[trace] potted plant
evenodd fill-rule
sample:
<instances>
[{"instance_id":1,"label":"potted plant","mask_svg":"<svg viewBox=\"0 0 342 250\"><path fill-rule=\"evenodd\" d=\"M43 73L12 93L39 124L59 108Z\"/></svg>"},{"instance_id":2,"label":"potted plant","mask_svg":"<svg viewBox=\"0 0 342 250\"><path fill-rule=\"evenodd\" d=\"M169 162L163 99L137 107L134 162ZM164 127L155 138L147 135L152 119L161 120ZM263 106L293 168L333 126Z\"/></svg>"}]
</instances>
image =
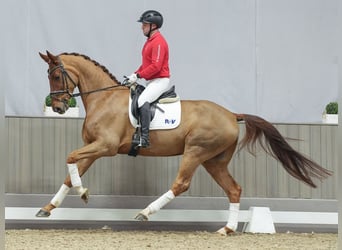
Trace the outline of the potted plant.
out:
<instances>
[{"instance_id":1,"label":"potted plant","mask_svg":"<svg viewBox=\"0 0 342 250\"><path fill-rule=\"evenodd\" d=\"M328 123L337 124L338 122L338 102L331 102L326 105L323 115L323 121L324 123Z\"/></svg>"},{"instance_id":2,"label":"potted plant","mask_svg":"<svg viewBox=\"0 0 342 250\"><path fill-rule=\"evenodd\" d=\"M79 117L79 107L77 106L77 102L75 98L73 97L70 98L68 102L68 106L69 106L68 110L63 114L59 114L53 111L51 106L52 104L52 99L50 95L47 95L45 99L44 110L44 114L45 116L62 117Z\"/></svg>"}]
</instances>

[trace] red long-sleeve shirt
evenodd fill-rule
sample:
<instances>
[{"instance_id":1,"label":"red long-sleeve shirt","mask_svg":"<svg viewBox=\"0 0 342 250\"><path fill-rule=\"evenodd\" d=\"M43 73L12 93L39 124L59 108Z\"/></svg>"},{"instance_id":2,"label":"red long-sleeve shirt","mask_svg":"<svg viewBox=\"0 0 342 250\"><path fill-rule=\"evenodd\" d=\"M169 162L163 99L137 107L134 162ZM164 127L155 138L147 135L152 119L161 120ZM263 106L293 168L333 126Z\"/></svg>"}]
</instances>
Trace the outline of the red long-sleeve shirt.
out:
<instances>
[{"instance_id":1,"label":"red long-sleeve shirt","mask_svg":"<svg viewBox=\"0 0 342 250\"><path fill-rule=\"evenodd\" d=\"M168 45L165 39L159 31L149 37L143 47L142 52L142 62L141 66L137 69L135 73L139 74L140 77L149 80L153 79L158 78L170 77L169 62L169 54Z\"/></svg>"}]
</instances>

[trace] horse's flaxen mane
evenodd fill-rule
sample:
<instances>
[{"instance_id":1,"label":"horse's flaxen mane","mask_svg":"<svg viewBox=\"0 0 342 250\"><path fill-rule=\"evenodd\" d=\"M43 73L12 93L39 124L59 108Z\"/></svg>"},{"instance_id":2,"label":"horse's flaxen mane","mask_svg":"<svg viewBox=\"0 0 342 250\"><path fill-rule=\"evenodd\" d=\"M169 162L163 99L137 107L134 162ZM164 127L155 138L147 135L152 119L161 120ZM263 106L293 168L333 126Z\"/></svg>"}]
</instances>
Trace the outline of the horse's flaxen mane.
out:
<instances>
[{"instance_id":1,"label":"horse's flaxen mane","mask_svg":"<svg viewBox=\"0 0 342 250\"><path fill-rule=\"evenodd\" d=\"M65 52L60 55L70 55L83 57L85 59L92 62L96 66L100 67L105 73L109 75L111 79L120 84L121 84L116 78L107 68L96 61L90 58L90 57L83 54L73 52L73 53L72 53Z\"/></svg>"}]
</instances>

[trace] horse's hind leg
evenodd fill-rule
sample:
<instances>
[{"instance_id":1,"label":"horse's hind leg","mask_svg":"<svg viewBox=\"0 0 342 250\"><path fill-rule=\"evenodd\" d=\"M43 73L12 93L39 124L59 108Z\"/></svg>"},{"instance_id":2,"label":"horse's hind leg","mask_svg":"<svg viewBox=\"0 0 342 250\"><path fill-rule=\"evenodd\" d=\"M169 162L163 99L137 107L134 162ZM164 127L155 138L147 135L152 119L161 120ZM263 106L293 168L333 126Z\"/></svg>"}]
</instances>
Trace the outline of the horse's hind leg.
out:
<instances>
[{"instance_id":1,"label":"horse's hind leg","mask_svg":"<svg viewBox=\"0 0 342 250\"><path fill-rule=\"evenodd\" d=\"M178 174L173 184L171 189L156 200L150 204L143 210L136 215L135 219L142 221L148 220L149 215L157 212L158 211L177 196L184 192L188 190L193 175L196 169L200 165L199 156L201 154L186 154L186 152L183 156Z\"/></svg>"},{"instance_id":2,"label":"horse's hind leg","mask_svg":"<svg viewBox=\"0 0 342 250\"><path fill-rule=\"evenodd\" d=\"M50 202L40 209L36 215L36 217L46 217L50 216L52 210L60 206L61 204L73 185L74 184L80 186L77 190L81 197L86 203L88 199L88 190L84 188L82 188L81 183L77 183L77 182L72 184L72 180L70 174L66 178L64 182L61 186L59 190L55 195ZM95 160L89 159L81 159L83 160L79 160L77 164L78 166L79 171L75 171L75 169L71 169L75 172L71 174L74 174L74 180L80 178L86 171L91 165L94 161ZM75 176L76 175L78 175L78 178Z\"/></svg>"},{"instance_id":3,"label":"horse's hind leg","mask_svg":"<svg viewBox=\"0 0 342 250\"><path fill-rule=\"evenodd\" d=\"M218 230L219 234L226 235L236 231L238 223L238 217L240 202L241 188L232 177L229 173L227 165L231 159L235 149L235 145L224 152L217 156L207 161L202 164L213 178L224 191L228 197L230 202L229 213L229 217L226 226Z\"/></svg>"}]
</instances>

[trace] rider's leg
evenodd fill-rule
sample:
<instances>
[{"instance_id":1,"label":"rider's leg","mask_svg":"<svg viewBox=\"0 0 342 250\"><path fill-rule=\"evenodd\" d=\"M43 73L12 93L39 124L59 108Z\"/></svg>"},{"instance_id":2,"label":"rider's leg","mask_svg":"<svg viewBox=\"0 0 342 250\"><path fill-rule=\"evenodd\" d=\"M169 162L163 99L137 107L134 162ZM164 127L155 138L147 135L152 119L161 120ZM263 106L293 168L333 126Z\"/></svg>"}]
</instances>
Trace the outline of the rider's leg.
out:
<instances>
[{"instance_id":1,"label":"rider's leg","mask_svg":"<svg viewBox=\"0 0 342 250\"><path fill-rule=\"evenodd\" d=\"M145 102L143 106L140 108L139 108L141 127L141 146L144 148L148 147L150 143L149 142L149 129L151 118L150 103L146 102Z\"/></svg>"},{"instance_id":2,"label":"rider's leg","mask_svg":"<svg viewBox=\"0 0 342 250\"><path fill-rule=\"evenodd\" d=\"M170 79L168 78L157 78L148 82L146 87L140 96L138 100L138 107L140 108L147 102L152 103L165 92L171 88L172 86L170 83Z\"/></svg>"},{"instance_id":3,"label":"rider's leg","mask_svg":"<svg viewBox=\"0 0 342 250\"><path fill-rule=\"evenodd\" d=\"M147 83L147 85L145 89L140 96L138 100L138 105L140 114L141 128L141 146L144 147L148 147L149 145L149 129L151 118L150 103L154 102L160 96L165 92L171 88L169 78L156 78L158 79L154 79Z\"/></svg>"}]
</instances>

